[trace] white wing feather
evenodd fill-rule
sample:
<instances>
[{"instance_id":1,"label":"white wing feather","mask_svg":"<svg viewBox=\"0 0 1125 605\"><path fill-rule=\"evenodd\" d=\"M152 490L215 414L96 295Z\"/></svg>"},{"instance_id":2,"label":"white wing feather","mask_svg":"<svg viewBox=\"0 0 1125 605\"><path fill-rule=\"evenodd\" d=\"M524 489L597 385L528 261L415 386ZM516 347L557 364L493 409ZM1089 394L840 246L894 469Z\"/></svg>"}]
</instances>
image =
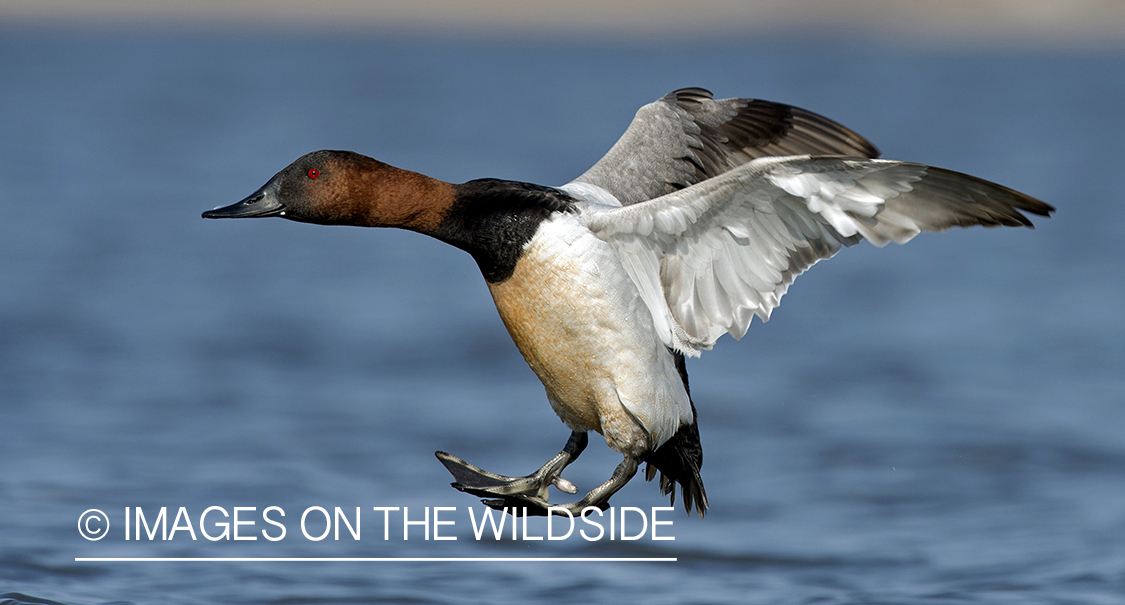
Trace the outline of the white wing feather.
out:
<instances>
[{"instance_id":1,"label":"white wing feather","mask_svg":"<svg viewBox=\"0 0 1125 605\"><path fill-rule=\"evenodd\" d=\"M973 177L919 164L883 160L830 157L791 156L758 158L712 179L651 200L619 208L588 206L584 215L588 228L614 248L652 314L658 334L668 346L688 355L698 355L726 332L741 339L755 314L765 322L793 280L810 266L865 238L880 247L891 241L903 244L922 230L939 231L956 225L1031 225L1016 208L1044 215L1051 207L1015 191Z\"/></svg>"}]
</instances>

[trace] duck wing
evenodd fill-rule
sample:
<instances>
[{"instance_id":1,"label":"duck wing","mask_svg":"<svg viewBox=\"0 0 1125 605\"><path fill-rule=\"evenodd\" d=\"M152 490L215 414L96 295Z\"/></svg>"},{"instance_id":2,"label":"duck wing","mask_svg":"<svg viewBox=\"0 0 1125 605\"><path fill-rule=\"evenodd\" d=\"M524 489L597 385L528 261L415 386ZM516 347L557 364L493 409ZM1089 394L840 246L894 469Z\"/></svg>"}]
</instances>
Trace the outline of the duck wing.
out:
<instances>
[{"instance_id":1,"label":"duck wing","mask_svg":"<svg viewBox=\"0 0 1125 605\"><path fill-rule=\"evenodd\" d=\"M641 108L623 135L602 159L573 182L594 185L608 191L623 205L630 205L670 193L724 173L755 158L809 154L875 158L880 153L871 143L851 130L823 116L791 106L767 101L737 98L713 100L711 92L700 88L685 88L673 92Z\"/></svg>"},{"instance_id":2,"label":"duck wing","mask_svg":"<svg viewBox=\"0 0 1125 605\"><path fill-rule=\"evenodd\" d=\"M712 179L645 202L619 208L591 205L582 212L589 228L615 249L652 313L659 334L668 346L693 357L711 346L725 332L741 339L754 315L767 320L794 279L812 265L865 238L880 247L891 241L903 244L922 231L940 231L956 226L1033 226L1020 210L1045 216L1055 209L1033 198L982 179L926 165L888 160L806 156L758 158Z\"/></svg>"}]
</instances>

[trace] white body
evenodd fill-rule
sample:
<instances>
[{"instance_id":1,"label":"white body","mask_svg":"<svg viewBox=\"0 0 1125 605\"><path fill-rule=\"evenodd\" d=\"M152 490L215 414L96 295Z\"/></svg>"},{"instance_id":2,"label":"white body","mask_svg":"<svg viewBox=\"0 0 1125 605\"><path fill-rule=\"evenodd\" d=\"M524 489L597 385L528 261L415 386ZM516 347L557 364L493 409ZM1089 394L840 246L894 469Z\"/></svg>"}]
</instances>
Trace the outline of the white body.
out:
<instances>
[{"instance_id":1,"label":"white body","mask_svg":"<svg viewBox=\"0 0 1125 605\"><path fill-rule=\"evenodd\" d=\"M613 248L588 230L581 215L558 213L543 222L528 244L512 278L489 286L501 317L523 355L545 386L547 397L556 413L572 430L601 432L612 449L634 457L663 445L682 424L693 422L689 399L671 353L654 329L652 315Z\"/></svg>"}]
</instances>

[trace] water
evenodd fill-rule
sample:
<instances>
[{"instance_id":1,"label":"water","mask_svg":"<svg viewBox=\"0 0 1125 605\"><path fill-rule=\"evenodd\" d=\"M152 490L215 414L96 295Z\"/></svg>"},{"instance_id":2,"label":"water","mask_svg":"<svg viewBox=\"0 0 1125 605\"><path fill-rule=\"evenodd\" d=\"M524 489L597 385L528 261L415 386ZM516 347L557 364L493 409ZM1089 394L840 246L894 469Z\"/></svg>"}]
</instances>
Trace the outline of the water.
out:
<instances>
[{"instance_id":1,"label":"water","mask_svg":"<svg viewBox=\"0 0 1125 605\"><path fill-rule=\"evenodd\" d=\"M0 603L453 603L530 602L769 603L1117 603L1125 593L1125 322L1122 318L1125 214L1118 181L1125 156L1125 53L919 49L803 38L666 44L474 40L271 32L6 28L0 33L0 428ZM558 185L580 173L610 147L638 106L680 86L794 103L832 116L871 138L888 157L926 162L979 175L1028 192L1060 208L1036 230L968 230L921 237L904 247L851 249L799 279L771 322L689 364L706 455L704 475L713 509L705 520L666 513L675 541L475 540L466 515L476 500L452 490L432 451L444 449L499 472L527 472L558 450L568 434L546 405L540 386L511 344L468 255L414 234L300 225L283 221L202 221L200 211L239 200L294 158L316 148L344 148L454 182L488 175ZM140 506L148 516L183 506L195 521L208 506L285 509L288 536L282 541L123 540L124 508ZM299 513L310 508L454 507L453 541L382 539L379 517L365 513L362 539L311 541L300 536ZM676 557L673 563L401 562L76 562L75 557ZM597 439L567 476L584 488L604 480L618 459ZM636 478L612 502L646 509L667 504L653 485ZM91 507L110 514L109 538L89 543L76 532L77 517Z\"/></svg>"}]
</instances>

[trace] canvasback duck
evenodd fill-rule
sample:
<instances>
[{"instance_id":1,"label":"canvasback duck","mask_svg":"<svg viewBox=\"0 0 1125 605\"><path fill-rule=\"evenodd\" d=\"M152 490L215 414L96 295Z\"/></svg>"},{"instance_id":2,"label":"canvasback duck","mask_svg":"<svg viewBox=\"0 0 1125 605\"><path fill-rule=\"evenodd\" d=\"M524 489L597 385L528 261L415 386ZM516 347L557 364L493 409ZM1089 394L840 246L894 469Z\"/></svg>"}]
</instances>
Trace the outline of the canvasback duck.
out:
<instances>
[{"instance_id":1,"label":"canvasback duck","mask_svg":"<svg viewBox=\"0 0 1125 605\"><path fill-rule=\"evenodd\" d=\"M1021 211L1049 217L1052 207L1026 195L978 178L921 164L879 159L876 147L850 129L811 112L778 103L748 99L714 99L707 89L679 89L640 109L620 140L589 170L561 188L487 178L454 185L347 151L316 151L297 159L243 201L203 213L204 218L280 217L313 224L403 228L431 236L468 252L477 261L506 329L545 388L548 402L572 432L563 450L531 475L513 478L486 471L442 451L436 455L457 480L452 486L477 496L495 509L547 514L552 506L578 514L587 507L608 508L608 499L634 476L643 461L649 481L660 471L660 489L675 502L677 483L687 512L705 513L709 505L701 477L702 453L684 357L699 355L725 333L742 338L755 315L766 321L793 280L813 264L865 239L877 246L908 241L920 232L976 225L1033 226ZM591 429L624 457L609 479L574 502L554 505L547 500L550 485L572 495L579 490L560 473L583 452Z\"/></svg>"}]
</instances>

